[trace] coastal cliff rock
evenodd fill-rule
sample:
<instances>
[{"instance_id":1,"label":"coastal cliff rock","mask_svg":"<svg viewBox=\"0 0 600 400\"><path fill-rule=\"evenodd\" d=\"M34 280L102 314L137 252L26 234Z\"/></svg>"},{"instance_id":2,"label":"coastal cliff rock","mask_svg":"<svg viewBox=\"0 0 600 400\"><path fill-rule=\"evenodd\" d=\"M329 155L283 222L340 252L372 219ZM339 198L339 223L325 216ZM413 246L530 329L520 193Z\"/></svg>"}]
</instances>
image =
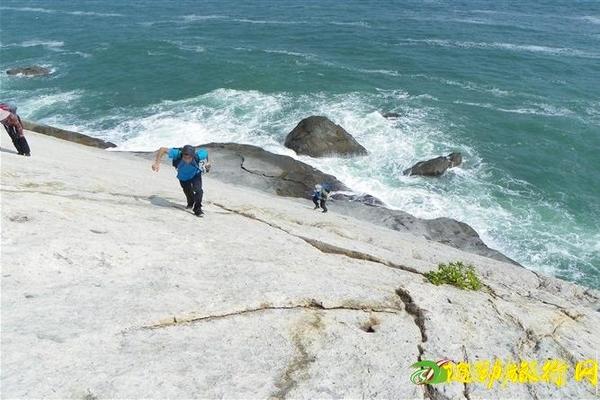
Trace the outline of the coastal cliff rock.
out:
<instances>
[{"instance_id":1,"label":"coastal cliff rock","mask_svg":"<svg viewBox=\"0 0 600 400\"><path fill-rule=\"evenodd\" d=\"M6 73L9 75L38 76L45 76L51 74L51 70L47 68L39 66L29 66L27 67L20 67L7 70Z\"/></svg>"},{"instance_id":2,"label":"coastal cliff rock","mask_svg":"<svg viewBox=\"0 0 600 400\"><path fill-rule=\"evenodd\" d=\"M475 230L466 224L449 218L425 219L417 218L406 212L386 208L384 203L372 195L354 193L334 176L326 174L302 162L287 156L277 155L255 146L231 143L213 143L201 146L209 149L211 159L218 167L212 172L214 177L226 182L258 189L279 195L309 199L315 184L327 183L335 193L332 196L336 212L402 232L407 232L470 252L514 264L518 263L499 252L486 246Z\"/></svg>"},{"instance_id":3,"label":"coastal cliff rock","mask_svg":"<svg viewBox=\"0 0 600 400\"><path fill-rule=\"evenodd\" d=\"M50 126L29 121L23 120L22 122L24 129L29 130L51 136L81 144L105 149L108 148L116 147L116 145L110 142L95 138L76 132L66 130Z\"/></svg>"},{"instance_id":4,"label":"coastal cliff rock","mask_svg":"<svg viewBox=\"0 0 600 400\"><path fill-rule=\"evenodd\" d=\"M345 129L329 120L328 118L320 116L312 116L302 120L287 136L285 142L285 146L293 150L298 154L307 155L314 157L335 156L344 156L367 155L367 150L350 135Z\"/></svg>"},{"instance_id":5,"label":"coastal cliff rock","mask_svg":"<svg viewBox=\"0 0 600 400\"><path fill-rule=\"evenodd\" d=\"M418 162L413 166L403 171L403 175L441 176L448 168L456 167L462 163L462 157L461 153L454 152L446 156L441 156L430 160Z\"/></svg>"},{"instance_id":6,"label":"coastal cliff rock","mask_svg":"<svg viewBox=\"0 0 600 400\"><path fill-rule=\"evenodd\" d=\"M600 343L600 292L538 274L517 266L486 258L342 214L333 209L327 214L316 213L305 200L281 196L220 180L221 161L215 160L214 169L204 179L206 218L197 219L185 209L185 199L167 160L159 173L151 172L149 160L132 154L99 150L27 131L32 148L44 149L29 159L2 152L2 364L2 398L243 398L532 399L594 398L597 389L586 380L574 381L574 370L581 361L594 358ZM495 381L414 385L410 380L416 360L502 361L501 376ZM449 260L473 264L485 287L478 291L465 291L449 285L434 286L423 275ZM523 384L511 381L510 361L537 361L541 366L549 359L566 363L565 386L557 387L552 381ZM8 135L1 135L2 148L10 146ZM251 164L258 172L273 167Z\"/></svg>"},{"instance_id":7,"label":"coastal cliff rock","mask_svg":"<svg viewBox=\"0 0 600 400\"><path fill-rule=\"evenodd\" d=\"M402 232L407 232L466 251L518 265L518 263L496 250L490 248L484 243L475 230L466 224L449 218L421 219L403 211L387 209L382 201L372 195L354 193L334 176L324 173L309 165L288 156L274 154L256 146L233 143L211 143L198 145L209 149L211 160L220 166L210 173L222 181L288 197L309 198L315 185L325 183L333 190L332 200L336 200L335 207L337 212ZM114 144L82 134L44 125L23 121L25 128L41 133L88 146L103 148L115 147ZM147 153L136 153L150 159L154 155Z\"/></svg>"}]
</instances>

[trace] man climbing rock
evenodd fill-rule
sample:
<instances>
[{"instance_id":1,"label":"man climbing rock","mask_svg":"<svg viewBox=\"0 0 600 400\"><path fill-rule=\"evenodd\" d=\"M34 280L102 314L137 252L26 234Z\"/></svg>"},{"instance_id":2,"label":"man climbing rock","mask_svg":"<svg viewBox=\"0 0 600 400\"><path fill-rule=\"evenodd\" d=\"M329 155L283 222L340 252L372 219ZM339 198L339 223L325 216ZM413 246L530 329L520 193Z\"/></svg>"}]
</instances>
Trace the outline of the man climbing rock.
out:
<instances>
[{"instance_id":1,"label":"man climbing rock","mask_svg":"<svg viewBox=\"0 0 600 400\"><path fill-rule=\"evenodd\" d=\"M314 210L321 208L323 213L326 213L328 210L326 204L329 194L329 190L325 185L318 184L314 187L312 199L315 205Z\"/></svg>"},{"instance_id":2,"label":"man climbing rock","mask_svg":"<svg viewBox=\"0 0 600 400\"><path fill-rule=\"evenodd\" d=\"M16 113L16 107L10 104L0 103L0 121L9 135L19 155L30 156L30 149L27 141L24 135L23 128L20 118Z\"/></svg>"},{"instance_id":3,"label":"man climbing rock","mask_svg":"<svg viewBox=\"0 0 600 400\"><path fill-rule=\"evenodd\" d=\"M203 217L202 204L203 193L202 184L202 174L208 172L211 166L208 160L208 152L203 148L196 149L194 146L186 145L182 148L170 148L162 147L157 151L155 161L151 168L157 173L159 170L162 157L167 154L169 158L173 160L173 165L177 170L177 177L179 181L187 200L187 208L192 209L195 215L199 217Z\"/></svg>"}]
</instances>

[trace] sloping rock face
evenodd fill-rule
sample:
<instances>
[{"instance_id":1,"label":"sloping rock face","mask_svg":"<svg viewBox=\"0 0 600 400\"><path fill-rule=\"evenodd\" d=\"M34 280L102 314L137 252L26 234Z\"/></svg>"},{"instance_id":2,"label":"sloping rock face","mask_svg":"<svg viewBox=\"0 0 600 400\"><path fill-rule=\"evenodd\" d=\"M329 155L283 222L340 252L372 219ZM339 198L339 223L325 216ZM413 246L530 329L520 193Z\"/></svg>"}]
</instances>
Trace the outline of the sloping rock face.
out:
<instances>
[{"instance_id":1,"label":"sloping rock face","mask_svg":"<svg viewBox=\"0 0 600 400\"><path fill-rule=\"evenodd\" d=\"M148 160L129 154L103 151L27 132L33 147L45 149L29 161L12 154L2 153L2 291L1 396L9 398L233 398L542 399L594 398L596 389L585 380L575 383L572 372L579 361L593 357L600 346L600 293L520 268L336 213L320 214L300 199L285 198L205 176L206 217L201 221L185 210L185 198L167 161L159 174L151 172ZM568 366L566 385L502 383L503 376L490 387L478 382L420 386L410 383L411 365L418 360L438 360L444 358L457 361L496 360L564 360ZM459 261L473 264L486 287L475 293L428 283L423 274L442 262ZM1 135L2 147L10 145L8 135Z\"/></svg>"},{"instance_id":2,"label":"sloping rock face","mask_svg":"<svg viewBox=\"0 0 600 400\"><path fill-rule=\"evenodd\" d=\"M516 262L497 251L486 246L475 230L466 224L449 218L440 218L431 220L421 219L399 210L390 210L377 198L367 194L352 194L347 187L333 176L324 173L304 163L287 156L277 155L254 146L231 143L213 143L201 146L209 149L212 162L219 166L210 173L219 180L262 190L284 196L310 198L314 185L326 183L335 191L341 191L331 197L335 202L332 206L337 212L402 232L408 232L417 235L477 254L516 264Z\"/></svg>"},{"instance_id":3,"label":"sloping rock face","mask_svg":"<svg viewBox=\"0 0 600 400\"><path fill-rule=\"evenodd\" d=\"M31 66L27 67L22 67L10 69L5 72L9 75L14 75L35 76L43 76L50 75L51 70L47 68L39 66Z\"/></svg>"},{"instance_id":4,"label":"sloping rock face","mask_svg":"<svg viewBox=\"0 0 600 400\"><path fill-rule=\"evenodd\" d=\"M285 146L293 150L298 154L307 155L314 157L335 156L346 156L367 155L367 150L350 135L345 129L329 120L328 118L320 116L312 116L302 120L287 136L285 142Z\"/></svg>"},{"instance_id":5,"label":"sloping rock face","mask_svg":"<svg viewBox=\"0 0 600 400\"><path fill-rule=\"evenodd\" d=\"M462 157L461 153L454 152L446 156L441 156L430 160L418 162L413 166L403 171L403 175L441 176L448 168L456 167L462 163Z\"/></svg>"}]
</instances>

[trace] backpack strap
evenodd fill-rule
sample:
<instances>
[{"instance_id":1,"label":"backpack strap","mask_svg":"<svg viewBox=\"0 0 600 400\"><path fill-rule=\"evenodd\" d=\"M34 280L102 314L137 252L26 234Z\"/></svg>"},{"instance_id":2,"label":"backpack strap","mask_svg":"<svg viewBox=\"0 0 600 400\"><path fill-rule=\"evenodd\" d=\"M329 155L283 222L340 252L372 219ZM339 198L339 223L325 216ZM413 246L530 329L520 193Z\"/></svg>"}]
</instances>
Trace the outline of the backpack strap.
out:
<instances>
[{"instance_id":1,"label":"backpack strap","mask_svg":"<svg viewBox=\"0 0 600 400\"><path fill-rule=\"evenodd\" d=\"M179 153L178 157L173 158L173 159L172 163L173 167L178 168L179 163L181 162L182 156L181 157L182 152L182 148L176 148L179 152Z\"/></svg>"}]
</instances>

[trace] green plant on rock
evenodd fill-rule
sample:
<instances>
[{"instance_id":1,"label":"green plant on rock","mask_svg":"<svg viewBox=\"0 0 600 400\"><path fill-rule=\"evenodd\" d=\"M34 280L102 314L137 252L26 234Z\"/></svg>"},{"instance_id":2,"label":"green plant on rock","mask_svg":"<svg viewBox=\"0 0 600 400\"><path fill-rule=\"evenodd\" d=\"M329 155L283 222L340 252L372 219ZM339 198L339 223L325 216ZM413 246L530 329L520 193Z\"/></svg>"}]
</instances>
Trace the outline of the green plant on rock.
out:
<instances>
[{"instance_id":1,"label":"green plant on rock","mask_svg":"<svg viewBox=\"0 0 600 400\"><path fill-rule=\"evenodd\" d=\"M466 265L459 261L458 261L447 264L438 264L438 271L431 271L425 274L425 276L433 285L449 284L465 290L478 290L483 286L478 276L476 275L474 267L471 265Z\"/></svg>"}]
</instances>

